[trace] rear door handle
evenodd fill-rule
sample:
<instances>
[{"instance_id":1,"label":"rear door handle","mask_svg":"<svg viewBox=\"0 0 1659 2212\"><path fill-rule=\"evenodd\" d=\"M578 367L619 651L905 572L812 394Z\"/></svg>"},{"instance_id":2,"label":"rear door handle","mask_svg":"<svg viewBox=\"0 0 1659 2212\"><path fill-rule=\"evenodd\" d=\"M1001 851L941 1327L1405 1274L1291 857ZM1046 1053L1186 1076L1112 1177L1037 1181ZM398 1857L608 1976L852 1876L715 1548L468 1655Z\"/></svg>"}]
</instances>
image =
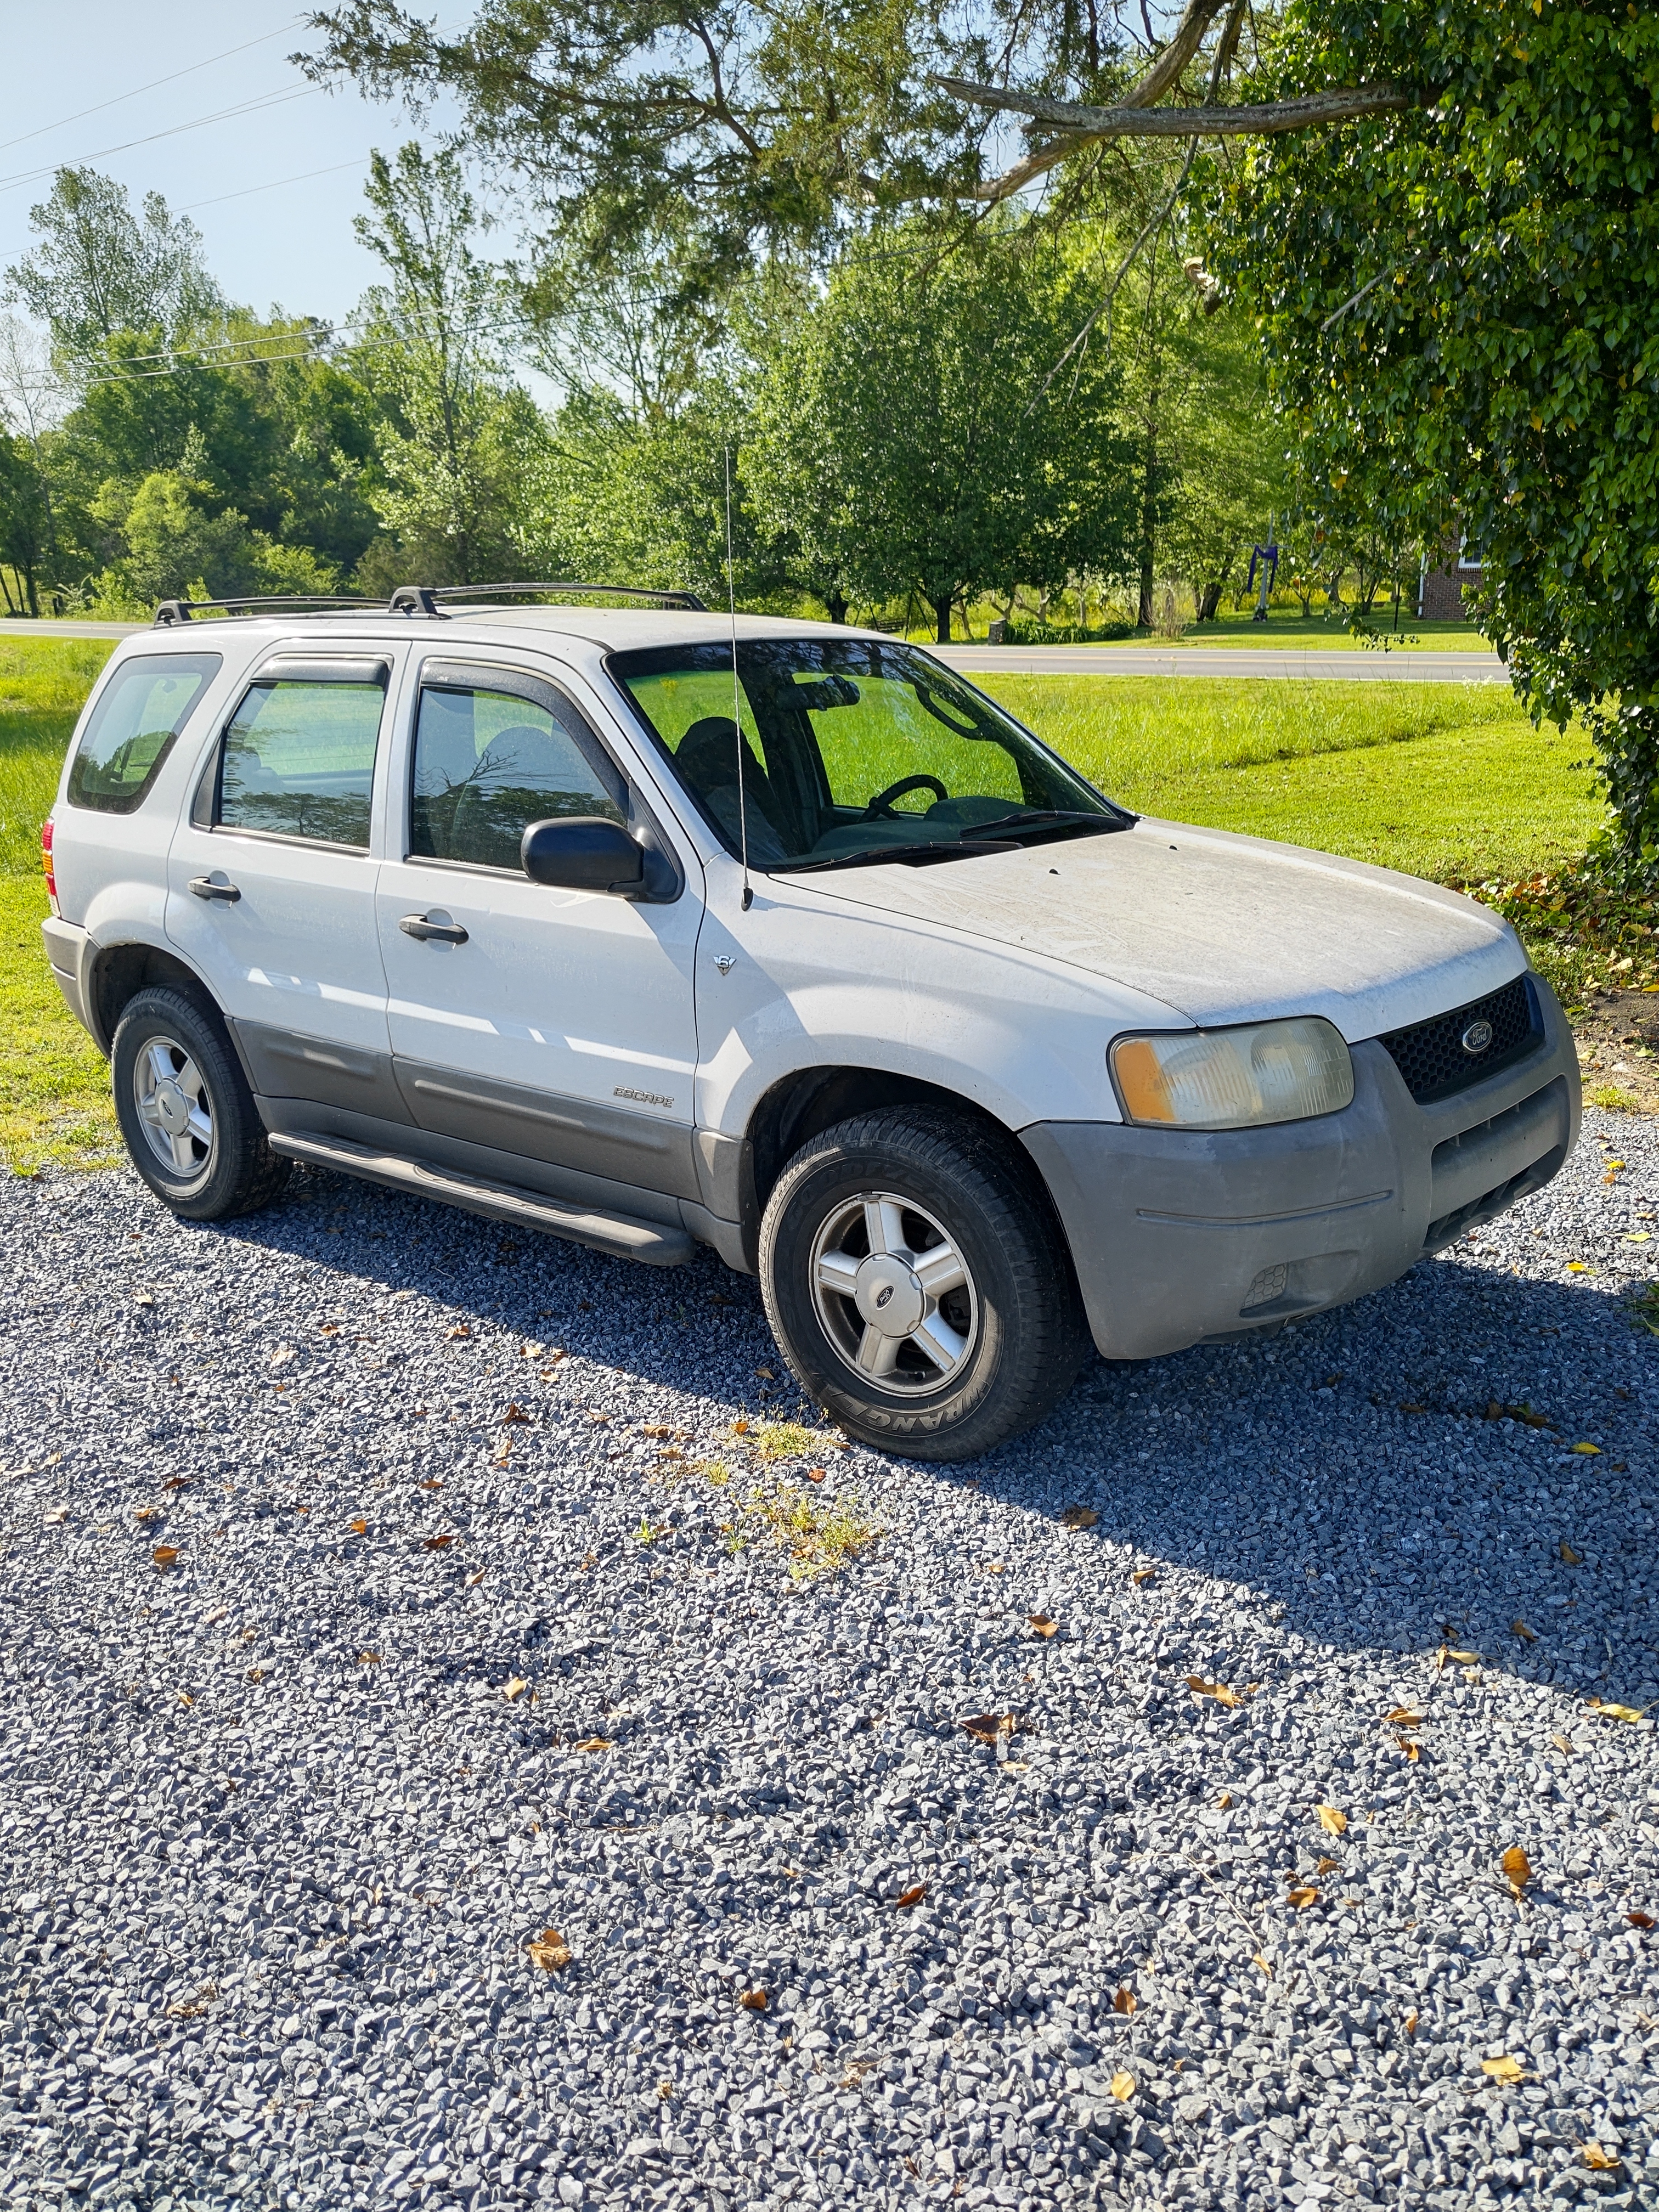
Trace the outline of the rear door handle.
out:
<instances>
[{"instance_id":1,"label":"rear door handle","mask_svg":"<svg viewBox=\"0 0 1659 2212\"><path fill-rule=\"evenodd\" d=\"M401 931L419 940L434 940L459 945L468 941L468 933L465 927L452 921L433 920L417 914L403 916L398 925Z\"/></svg>"},{"instance_id":2,"label":"rear door handle","mask_svg":"<svg viewBox=\"0 0 1659 2212\"><path fill-rule=\"evenodd\" d=\"M215 881L212 878L204 876L189 879L188 887L191 893L203 900L234 902L239 902L242 894L233 883Z\"/></svg>"}]
</instances>

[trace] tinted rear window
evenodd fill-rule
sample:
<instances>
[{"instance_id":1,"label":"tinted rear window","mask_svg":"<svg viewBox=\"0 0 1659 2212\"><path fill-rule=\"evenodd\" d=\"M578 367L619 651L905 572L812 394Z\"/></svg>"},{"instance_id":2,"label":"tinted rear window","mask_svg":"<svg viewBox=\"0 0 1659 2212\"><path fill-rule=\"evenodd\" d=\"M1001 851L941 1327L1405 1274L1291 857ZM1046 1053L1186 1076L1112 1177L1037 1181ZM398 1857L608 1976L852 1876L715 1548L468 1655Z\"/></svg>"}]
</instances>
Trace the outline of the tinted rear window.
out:
<instances>
[{"instance_id":1,"label":"tinted rear window","mask_svg":"<svg viewBox=\"0 0 1659 2212\"><path fill-rule=\"evenodd\" d=\"M194 705L222 665L218 653L143 655L116 671L99 696L72 763L67 789L68 802L76 806L113 814L134 811L148 793Z\"/></svg>"}]
</instances>

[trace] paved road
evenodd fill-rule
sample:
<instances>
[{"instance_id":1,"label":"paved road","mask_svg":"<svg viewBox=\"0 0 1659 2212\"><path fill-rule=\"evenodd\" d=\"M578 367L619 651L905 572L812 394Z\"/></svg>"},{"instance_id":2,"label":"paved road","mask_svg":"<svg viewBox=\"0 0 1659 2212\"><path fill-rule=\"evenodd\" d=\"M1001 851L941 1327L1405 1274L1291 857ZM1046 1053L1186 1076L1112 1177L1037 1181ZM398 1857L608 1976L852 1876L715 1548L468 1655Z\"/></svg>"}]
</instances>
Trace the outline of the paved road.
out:
<instances>
[{"instance_id":1,"label":"paved road","mask_svg":"<svg viewBox=\"0 0 1659 2212\"><path fill-rule=\"evenodd\" d=\"M1234 678L1507 683L1507 672L1493 653L1482 649L1385 653L1381 651L1204 647L994 647L973 643L936 649L940 657L963 672ZM66 621L43 622L0 618L0 635L118 639L149 627L146 624Z\"/></svg>"},{"instance_id":2,"label":"paved road","mask_svg":"<svg viewBox=\"0 0 1659 2212\"><path fill-rule=\"evenodd\" d=\"M1477 683L1507 683L1508 672L1495 653L1486 650L1422 651L1326 650L1207 647L995 647L975 644L930 648L962 672L1018 673L1096 673L1117 675Z\"/></svg>"}]
</instances>

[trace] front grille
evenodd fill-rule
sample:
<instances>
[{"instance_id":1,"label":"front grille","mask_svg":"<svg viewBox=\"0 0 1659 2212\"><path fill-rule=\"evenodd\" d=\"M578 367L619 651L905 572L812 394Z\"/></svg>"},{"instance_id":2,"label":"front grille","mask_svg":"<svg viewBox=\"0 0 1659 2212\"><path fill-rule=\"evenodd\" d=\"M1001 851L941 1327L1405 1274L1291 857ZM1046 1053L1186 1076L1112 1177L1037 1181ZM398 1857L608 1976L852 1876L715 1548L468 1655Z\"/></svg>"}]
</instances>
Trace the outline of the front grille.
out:
<instances>
[{"instance_id":1,"label":"front grille","mask_svg":"<svg viewBox=\"0 0 1659 2212\"><path fill-rule=\"evenodd\" d=\"M1423 1104L1455 1094L1524 1056L1541 1037L1540 1024L1527 977L1523 975L1493 994L1445 1014L1382 1036L1380 1040L1395 1061L1413 1099ZM1475 1024L1490 1024L1491 1041L1479 1052L1468 1051L1462 1040Z\"/></svg>"}]
</instances>

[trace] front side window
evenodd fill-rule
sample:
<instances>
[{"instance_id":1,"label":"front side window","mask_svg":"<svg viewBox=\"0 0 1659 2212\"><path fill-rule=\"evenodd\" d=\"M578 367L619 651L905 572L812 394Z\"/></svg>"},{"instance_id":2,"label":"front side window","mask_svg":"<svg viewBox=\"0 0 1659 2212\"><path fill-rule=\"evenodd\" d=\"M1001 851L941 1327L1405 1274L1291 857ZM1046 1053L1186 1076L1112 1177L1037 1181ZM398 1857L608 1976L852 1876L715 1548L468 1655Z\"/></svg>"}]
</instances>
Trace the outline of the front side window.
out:
<instances>
[{"instance_id":1,"label":"front side window","mask_svg":"<svg viewBox=\"0 0 1659 2212\"><path fill-rule=\"evenodd\" d=\"M624 822L622 780L598 757L597 743L558 694L538 685L538 697L479 686L428 681L421 691L414 748L410 805L410 855L519 872L522 835L530 823L556 817L600 817Z\"/></svg>"},{"instance_id":2,"label":"front side window","mask_svg":"<svg viewBox=\"0 0 1659 2212\"><path fill-rule=\"evenodd\" d=\"M211 653L142 656L116 671L99 695L70 768L66 794L70 805L102 812L131 813L148 794L196 702L222 666L222 655Z\"/></svg>"},{"instance_id":3,"label":"front side window","mask_svg":"<svg viewBox=\"0 0 1659 2212\"><path fill-rule=\"evenodd\" d=\"M359 848L368 846L374 766L386 692L381 681L337 681L276 676L255 680L225 732L216 819L222 827Z\"/></svg>"},{"instance_id":4,"label":"front side window","mask_svg":"<svg viewBox=\"0 0 1659 2212\"><path fill-rule=\"evenodd\" d=\"M966 857L1016 842L1122 828L1133 818L1114 806L1024 729L939 662L907 647L852 640L806 638L739 641L735 678L730 644L655 648L611 655L608 666L707 818L734 854L746 840L750 864L763 869L870 865L888 857L918 862Z\"/></svg>"}]
</instances>

